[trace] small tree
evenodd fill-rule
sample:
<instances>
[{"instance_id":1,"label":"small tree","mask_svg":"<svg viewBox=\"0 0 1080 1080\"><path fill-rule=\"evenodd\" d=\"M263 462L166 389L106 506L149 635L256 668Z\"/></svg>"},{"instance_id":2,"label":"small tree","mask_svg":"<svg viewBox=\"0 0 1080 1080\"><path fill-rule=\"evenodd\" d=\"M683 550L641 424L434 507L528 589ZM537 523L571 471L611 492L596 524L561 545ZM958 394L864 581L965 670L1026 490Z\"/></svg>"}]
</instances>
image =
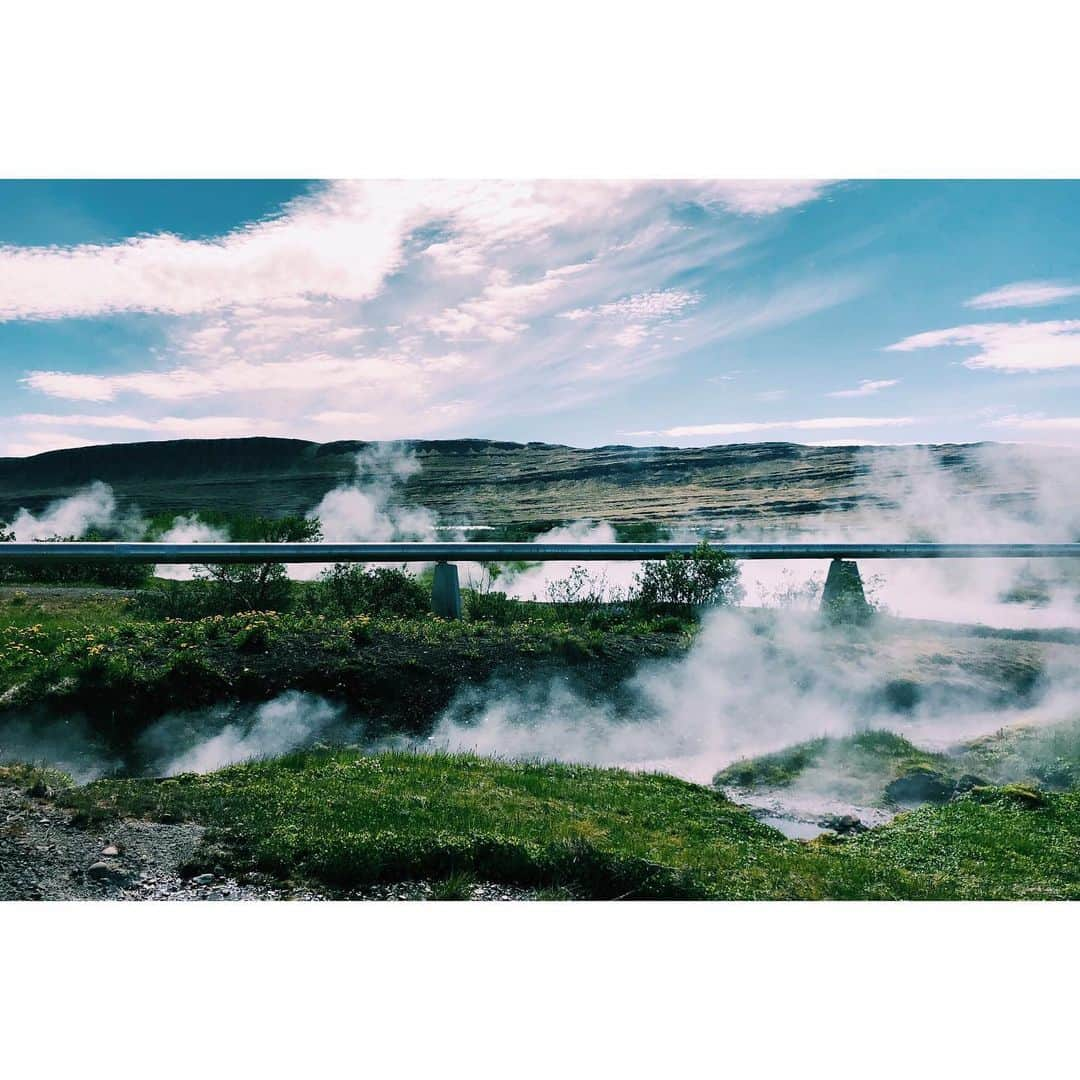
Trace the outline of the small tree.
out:
<instances>
[{"instance_id":1,"label":"small tree","mask_svg":"<svg viewBox=\"0 0 1080 1080\"><path fill-rule=\"evenodd\" d=\"M196 567L196 576L213 582L219 595L213 607L233 612L260 610L285 611L292 605L292 584L287 575L284 564L278 561L259 564L221 564ZM281 543L317 542L321 537L320 521L297 515L289 515L279 519L257 518L251 523L252 542Z\"/></svg>"},{"instance_id":2,"label":"small tree","mask_svg":"<svg viewBox=\"0 0 1080 1080\"><path fill-rule=\"evenodd\" d=\"M647 610L658 611L696 607L712 604L726 605L736 602L742 595L737 562L721 550L712 547L703 540L690 554L670 554L661 561L646 562L635 578L636 599Z\"/></svg>"}]
</instances>

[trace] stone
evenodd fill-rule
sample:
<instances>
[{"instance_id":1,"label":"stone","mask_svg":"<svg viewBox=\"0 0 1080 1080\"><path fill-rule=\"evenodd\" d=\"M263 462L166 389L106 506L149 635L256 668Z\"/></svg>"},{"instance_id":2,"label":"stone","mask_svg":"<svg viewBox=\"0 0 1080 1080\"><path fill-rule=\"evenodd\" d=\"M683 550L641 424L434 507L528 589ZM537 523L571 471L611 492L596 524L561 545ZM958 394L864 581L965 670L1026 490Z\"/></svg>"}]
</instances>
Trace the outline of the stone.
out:
<instances>
[{"instance_id":1,"label":"stone","mask_svg":"<svg viewBox=\"0 0 1080 1080\"><path fill-rule=\"evenodd\" d=\"M119 848L114 844L110 844L102 849L101 854L102 856L111 857L119 856Z\"/></svg>"},{"instance_id":2,"label":"stone","mask_svg":"<svg viewBox=\"0 0 1080 1080\"><path fill-rule=\"evenodd\" d=\"M853 815L838 815L824 818L818 823L821 827L835 832L840 835L849 835L868 831L868 827L857 817Z\"/></svg>"},{"instance_id":3,"label":"stone","mask_svg":"<svg viewBox=\"0 0 1080 1080\"><path fill-rule=\"evenodd\" d=\"M116 866L103 861L98 861L91 865L86 872L88 877L99 882L120 885L126 884L128 880L128 875Z\"/></svg>"},{"instance_id":4,"label":"stone","mask_svg":"<svg viewBox=\"0 0 1080 1080\"><path fill-rule=\"evenodd\" d=\"M885 789L885 797L896 804L942 803L951 799L955 791L956 784L945 775L930 769L916 768L890 782Z\"/></svg>"},{"instance_id":5,"label":"stone","mask_svg":"<svg viewBox=\"0 0 1080 1080\"><path fill-rule=\"evenodd\" d=\"M192 884L197 885L205 885L212 884L216 879L216 875L212 873L203 873L192 878Z\"/></svg>"}]
</instances>

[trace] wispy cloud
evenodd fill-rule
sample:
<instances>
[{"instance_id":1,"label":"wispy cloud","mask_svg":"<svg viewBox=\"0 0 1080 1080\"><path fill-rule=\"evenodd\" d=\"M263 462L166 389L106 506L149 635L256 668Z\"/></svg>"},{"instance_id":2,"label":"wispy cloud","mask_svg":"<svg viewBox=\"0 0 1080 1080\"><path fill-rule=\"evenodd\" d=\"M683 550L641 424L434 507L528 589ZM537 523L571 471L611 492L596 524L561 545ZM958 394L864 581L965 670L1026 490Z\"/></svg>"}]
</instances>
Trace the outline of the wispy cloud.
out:
<instances>
[{"instance_id":1,"label":"wispy cloud","mask_svg":"<svg viewBox=\"0 0 1080 1080\"><path fill-rule=\"evenodd\" d=\"M889 379L887 380L861 380L856 388L839 390L830 392L825 396L839 398L855 398L871 396L881 391L899 385L900 379Z\"/></svg>"},{"instance_id":2,"label":"wispy cloud","mask_svg":"<svg viewBox=\"0 0 1080 1080\"><path fill-rule=\"evenodd\" d=\"M165 233L114 244L56 248L0 247L0 320L36 320L156 312L164 341L140 363L69 370L50 365L21 375L26 390L62 401L108 405L114 431L207 432L262 430L321 439L410 437L465 430L479 417L533 414L579 406L663 372L692 349L777 327L844 301L862 287L853 276L783 274L763 288L723 279L766 230L756 220L820 197L828 187L823 182L348 182L330 184L283 207L280 214L210 240L188 241ZM54 420L39 408L18 421L20 446L48 442L63 432L77 439L109 428L105 418L85 409Z\"/></svg>"},{"instance_id":3,"label":"wispy cloud","mask_svg":"<svg viewBox=\"0 0 1080 1080\"><path fill-rule=\"evenodd\" d=\"M117 431L136 431L168 433L188 437L231 437L272 432L277 425L267 423L259 418L248 416L159 417L152 420L125 414L21 414L14 418L17 422L34 427L90 428Z\"/></svg>"},{"instance_id":4,"label":"wispy cloud","mask_svg":"<svg viewBox=\"0 0 1080 1080\"><path fill-rule=\"evenodd\" d=\"M0 320L81 317L126 311L158 312L175 315L203 313L240 303L294 302L312 296L361 301L372 297L405 259L408 239L426 227L445 227L449 238L431 243L423 250L433 265L452 273L477 273L489 265L491 253L615 213L632 213L634 205L674 193L742 215L772 214L818 197L827 185L817 181L759 181L683 183L615 182L380 182L337 182L289 204L278 217L250 224L214 240L188 240L166 233L131 238L120 243L53 247L0 246Z\"/></svg>"},{"instance_id":5,"label":"wispy cloud","mask_svg":"<svg viewBox=\"0 0 1080 1080\"><path fill-rule=\"evenodd\" d=\"M973 369L986 369L1010 372L1039 372L1080 366L1080 320L1057 320L1059 321L973 324L916 334L887 347L892 351L909 351L946 346L975 346L978 351L963 361L964 366Z\"/></svg>"},{"instance_id":6,"label":"wispy cloud","mask_svg":"<svg viewBox=\"0 0 1080 1080\"><path fill-rule=\"evenodd\" d=\"M731 422L696 425L686 425L659 430L629 432L637 436L648 436L661 435L675 438L686 437L743 435L775 430L808 431L849 430L899 427L908 426L917 422L917 417L857 417L828 417L792 420Z\"/></svg>"},{"instance_id":7,"label":"wispy cloud","mask_svg":"<svg viewBox=\"0 0 1080 1080\"><path fill-rule=\"evenodd\" d=\"M965 306L978 309L997 309L1015 307L1033 307L1050 305L1080 296L1080 285L1049 281L1024 281L1010 284L985 292L965 301Z\"/></svg>"},{"instance_id":8,"label":"wispy cloud","mask_svg":"<svg viewBox=\"0 0 1080 1080\"><path fill-rule=\"evenodd\" d=\"M626 319L630 321L651 320L679 315L685 308L701 301L701 294L675 289L667 289L622 298L618 300L591 308L579 308L561 313L561 317L573 320L604 318Z\"/></svg>"},{"instance_id":9,"label":"wispy cloud","mask_svg":"<svg viewBox=\"0 0 1080 1080\"><path fill-rule=\"evenodd\" d=\"M1080 431L1080 416L1071 416L1047 417L1040 414L1032 415L1009 415L990 422L991 426L1041 432L1066 431Z\"/></svg>"}]
</instances>

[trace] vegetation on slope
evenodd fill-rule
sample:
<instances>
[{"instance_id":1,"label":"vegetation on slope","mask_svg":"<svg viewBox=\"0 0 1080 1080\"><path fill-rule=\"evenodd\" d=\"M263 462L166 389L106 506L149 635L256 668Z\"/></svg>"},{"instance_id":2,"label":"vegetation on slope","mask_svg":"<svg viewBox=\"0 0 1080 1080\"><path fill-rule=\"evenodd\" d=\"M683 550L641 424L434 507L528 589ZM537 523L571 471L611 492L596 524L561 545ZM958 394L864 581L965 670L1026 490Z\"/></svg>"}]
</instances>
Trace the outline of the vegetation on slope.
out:
<instances>
[{"instance_id":1,"label":"vegetation on slope","mask_svg":"<svg viewBox=\"0 0 1080 1080\"><path fill-rule=\"evenodd\" d=\"M923 750L903 737L887 730L871 730L844 737L820 738L793 745L775 753L737 761L718 772L713 781L716 787L758 791L802 785L819 790L860 790L868 805L944 802L971 789L999 785L1033 791L1066 791L1080 788L1080 717L1052 724L1005 727L992 734L957 745L942 753Z\"/></svg>"},{"instance_id":2,"label":"vegetation on slope","mask_svg":"<svg viewBox=\"0 0 1080 1080\"><path fill-rule=\"evenodd\" d=\"M736 761L716 774L713 783L718 786L731 786L750 789L786 787L799 780L808 770L826 765L833 771L856 780L879 781L882 785L917 770L932 771L952 769L952 764L946 756L922 750L900 735L884 730L869 730L844 737L824 737L800 743L768 755Z\"/></svg>"},{"instance_id":3,"label":"vegetation on slope","mask_svg":"<svg viewBox=\"0 0 1080 1080\"><path fill-rule=\"evenodd\" d=\"M306 753L157 782L148 780L102 781L60 795L82 822L118 815L165 821L196 821L210 827L207 861L227 863L235 872L259 871L346 888L378 881L441 879L462 875L509 884L567 890L570 895L597 897L768 899L1080 898L1080 794L1034 795L1021 789L980 789L950 804L899 815L891 824L850 839L823 838L808 844L787 840L717 793L667 776L552 764L509 763L463 755L385 754L371 758L347 749Z\"/></svg>"}]
</instances>

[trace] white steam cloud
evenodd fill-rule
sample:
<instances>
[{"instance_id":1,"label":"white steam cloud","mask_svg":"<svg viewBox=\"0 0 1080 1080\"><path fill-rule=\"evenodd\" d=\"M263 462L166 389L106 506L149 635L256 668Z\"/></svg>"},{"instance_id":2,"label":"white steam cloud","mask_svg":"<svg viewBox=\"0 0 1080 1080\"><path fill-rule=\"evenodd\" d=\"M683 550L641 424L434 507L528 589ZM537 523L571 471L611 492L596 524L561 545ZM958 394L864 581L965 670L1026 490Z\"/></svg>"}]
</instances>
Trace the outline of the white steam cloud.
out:
<instances>
[{"instance_id":1,"label":"white steam cloud","mask_svg":"<svg viewBox=\"0 0 1080 1080\"><path fill-rule=\"evenodd\" d=\"M316 696L293 691L258 706L247 719L227 722L212 734L197 739L178 754L175 748L191 738L193 719L189 714L162 718L143 735L140 741L141 749L159 762L152 771L169 776L190 772L203 773L248 760L279 756L308 744L342 716L343 708ZM225 710L217 710L207 714L196 714L198 732L222 722Z\"/></svg>"},{"instance_id":2,"label":"white steam cloud","mask_svg":"<svg viewBox=\"0 0 1080 1080\"><path fill-rule=\"evenodd\" d=\"M180 515L174 518L172 525L157 540L162 543L219 543L228 542L230 537L227 529L210 525L201 521L195 513L188 515ZM155 567L156 576L163 579L182 580L191 579L194 575L194 566L186 564L160 564Z\"/></svg>"},{"instance_id":3,"label":"white steam cloud","mask_svg":"<svg viewBox=\"0 0 1080 1080\"><path fill-rule=\"evenodd\" d=\"M1080 503L1075 496L1076 461L1038 448L990 446L956 448L951 454L920 447L862 451L852 492L854 508L825 514L795 529L752 534L747 529L729 538L734 541L765 540L779 542L912 542L971 543L1074 542L1080 535ZM875 600L891 614L957 622L978 622L1005 627L1080 627L1080 567L1070 562L974 559L872 561L859 564L864 580L870 579ZM827 567L811 561L743 562L743 580L749 604L774 604L778 596L811 598L824 579Z\"/></svg>"},{"instance_id":4,"label":"white steam cloud","mask_svg":"<svg viewBox=\"0 0 1080 1080\"><path fill-rule=\"evenodd\" d=\"M136 511L120 512L112 487L97 480L66 498L51 503L39 516L24 508L19 511L6 530L12 533L16 542L31 542L58 538L81 537L92 529L120 535L123 539L139 539L145 529L145 523Z\"/></svg>"},{"instance_id":5,"label":"white steam cloud","mask_svg":"<svg viewBox=\"0 0 1080 1080\"><path fill-rule=\"evenodd\" d=\"M408 505L402 498L404 482L421 468L412 450L393 443L378 443L364 450L356 456L356 474L353 480L328 492L308 516L320 519L324 539L329 542L354 543L377 543L426 540L435 536L436 516L426 508Z\"/></svg>"}]
</instances>

